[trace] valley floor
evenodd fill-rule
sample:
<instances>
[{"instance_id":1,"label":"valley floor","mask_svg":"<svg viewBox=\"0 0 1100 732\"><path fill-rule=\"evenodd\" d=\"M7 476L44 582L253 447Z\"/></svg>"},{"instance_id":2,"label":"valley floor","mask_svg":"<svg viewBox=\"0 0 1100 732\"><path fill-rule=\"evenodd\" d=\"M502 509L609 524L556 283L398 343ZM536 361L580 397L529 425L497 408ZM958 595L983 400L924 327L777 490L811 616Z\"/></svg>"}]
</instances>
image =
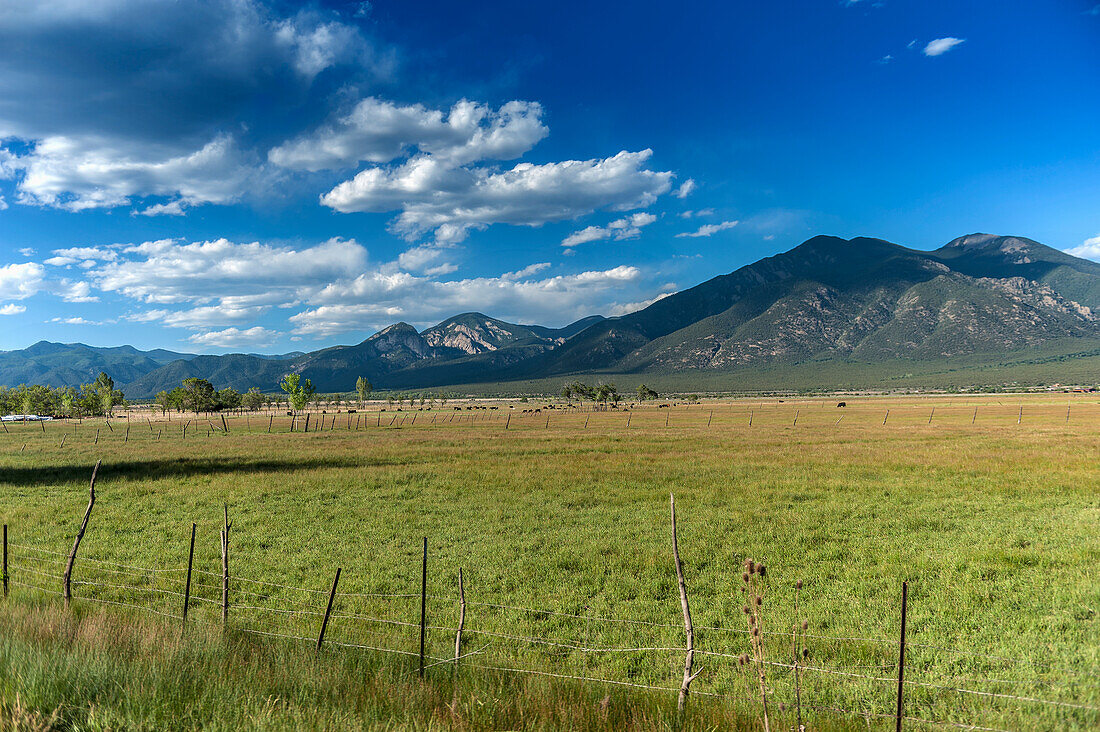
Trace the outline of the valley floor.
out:
<instances>
[{"instance_id":1,"label":"valley floor","mask_svg":"<svg viewBox=\"0 0 1100 732\"><path fill-rule=\"evenodd\" d=\"M799 713L809 729L883 729L894 724L902 581L908 581L905 729L1095 729L1100 722L1100 466L1100 399L1095 394L961 397L847 397L844 409L833 399L715 401L609 412L546 410L544 401L477 410L326 415L325 431L289 432L289 418L232 418L228 433L195 417L184 439L180 421L15 425L0 433L0 514L9 531L9 595L0 608L0 729L326 729L341 728L576 729L763 728L757 666L738 663L750 650L742 577L744 559L767 563L760 617L771 729L794 727ZM669 493L676 493L679 546L696 631L695 680L684 717L675 711L684 662L684 634L669 528ZM96 500L75 567L71 611L57 598L64 561L86 507L91 466L101 458ZM220 629L222 505L229 516L229 625ZM422 537L428 537L425 681L418 677ZM188 629L179 633L192 521L197 527ZM466 602L459 667L453 665L461 568ZM315 645L337 567L342 569L323 649ZM791 634L805 620L804 638Z\"/></svg>"}]
</instances>

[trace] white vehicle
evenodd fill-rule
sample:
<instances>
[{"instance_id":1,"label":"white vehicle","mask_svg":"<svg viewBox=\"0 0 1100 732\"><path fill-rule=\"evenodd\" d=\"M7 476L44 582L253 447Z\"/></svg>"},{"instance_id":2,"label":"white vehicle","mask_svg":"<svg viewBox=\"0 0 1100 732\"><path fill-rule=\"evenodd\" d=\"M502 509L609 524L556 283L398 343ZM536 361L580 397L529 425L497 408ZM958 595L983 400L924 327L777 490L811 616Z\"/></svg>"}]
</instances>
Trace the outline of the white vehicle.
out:
<instances>
[{"instance_id":1,"label":"white vehicle","mask_svg":"<svg viewBox=\"0 0 1100 732\"><path fill-rule=\"evenodd\" d=\"M0 416L0 421L9 422L34 422L49 421L54 418L50 416L30 415L6 415L1 417Z\"/></svg>"}]
</instances>

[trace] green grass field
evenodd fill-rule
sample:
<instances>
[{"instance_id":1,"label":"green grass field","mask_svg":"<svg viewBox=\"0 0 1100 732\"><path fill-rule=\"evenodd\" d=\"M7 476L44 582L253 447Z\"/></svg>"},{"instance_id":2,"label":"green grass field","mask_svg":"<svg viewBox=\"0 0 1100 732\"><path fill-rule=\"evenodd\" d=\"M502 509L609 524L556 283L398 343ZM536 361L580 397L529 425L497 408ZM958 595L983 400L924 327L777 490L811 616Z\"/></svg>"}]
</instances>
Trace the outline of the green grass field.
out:
<instances>
[{"instance_id":1,"label":"green grass field","mask_svg":"<svg viewBox=\"0 0 1100 732\"><path fill-rule=\"evenodd\" d=\"M762 729L759 685L754 671L736 660L749 650L741 572L749 556L768 566L763 611L771 728L791 729L796 721L791 629L803 618L809 626L798 694L808 729L893 729L902 580L909 581L906 729L945 729L921 720L997 729L1094 729L1100 725L1100 470L1097 465L1100 402L1094 394L1036 396L847 398L844 410L834 400L729 401L620 412L523 414L509 409L400 413L337 416L334 430L289 434L289 419L236 418L225 436L196 421L182 440L179 421L125 424L10 425L0 436L0 513L11 534L11 594L0 612L0 666L0 726L56 729L505 728ZM669 492L676 493L681 554L696 628L696 679L685 717L675 713L685 645L669 529ZM423 683L416 676L422 538L429 541L428 664L453 656L460 566L468 603L462 661L429 667ZM87 502L91 465L102 458L96 503L73 578L74 606L67 614L52 592ZM219 538L223 502L230 514L230 629L223 638L220 622ZM197 523L195 592L187 636L179 639L178 616L191 522ZM336 567L343 572L324 651L314 643ZM625 682L668 692L520 672ZM130 603L144 609L109 606L92 600ZM248 629L308 640L249 634Z\"/></svg>"}]
</instances>

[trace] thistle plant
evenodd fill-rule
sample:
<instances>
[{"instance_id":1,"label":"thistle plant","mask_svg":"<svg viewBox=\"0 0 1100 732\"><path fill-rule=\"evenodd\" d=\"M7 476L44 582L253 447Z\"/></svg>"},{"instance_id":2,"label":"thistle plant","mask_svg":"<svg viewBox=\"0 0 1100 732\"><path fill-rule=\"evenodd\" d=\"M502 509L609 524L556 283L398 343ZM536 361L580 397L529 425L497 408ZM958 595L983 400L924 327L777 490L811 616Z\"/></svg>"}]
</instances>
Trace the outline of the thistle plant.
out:
<instances>
[{"instance_id":1,"label":"thistle plant","mask_svg":"<svg viewBox=\"0 0 1100 732\"><path fill-rule=\"evenodd\" d=\"M808 622L800 619L799 608L799 597L803 583L800 578L795 585L795 598L794 602L795 618L795 624L792 630L792 661L795 691L797 732L804 732L805 728L801 716L801 696L799 666L800 657L809 653L805 646L805 634L808 627Z\"/></svg>"},{"instance_id":2,"label":"thistle plant","mask_svg":"<svg viewBox=\"0 0 1100 732\"><path fill-rule=\"evenodd\" d=\"M762 618L766 570L765 565L748 558L744 564L744 571L742 575L744 586L745 604L743 609L748 626L751 647L751 663L756 669L761 694L764 731L770 732L767 698L765 661L764 634ZM750 662L746 656L742 656L742 664Z\"/></svg>"}]
</instances>

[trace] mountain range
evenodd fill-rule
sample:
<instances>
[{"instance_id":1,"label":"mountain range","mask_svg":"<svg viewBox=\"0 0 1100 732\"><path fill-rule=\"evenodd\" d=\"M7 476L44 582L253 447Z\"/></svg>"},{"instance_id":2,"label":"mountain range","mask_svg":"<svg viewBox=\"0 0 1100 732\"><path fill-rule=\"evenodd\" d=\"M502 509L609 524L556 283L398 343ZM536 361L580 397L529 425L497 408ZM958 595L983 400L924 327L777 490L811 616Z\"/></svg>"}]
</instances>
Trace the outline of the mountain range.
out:
<instances>
[{"instance_id":1,"label":"mountain range","mask_svg":"<svg viewBox=\"0 0 1100 732\"><path fill-rule=\"evenodd\" d=\"M358 376L366 375L377 388L410 389L462 384L515 382L584 375L663 374L731 374L780 367L819 369L823 363L833 366L903 365L1040 358L1047 354L1076 354L1100 358L1100 266L1022 237L975 234L959 238L934 251L914 250L879 239L817 236L786 252L759 261L664 298L635 313L613 319L594 315L561 328L511 324L479 313L463 313L422 331L398 322L356 344L275 356L236 354L212 356L41 342L21 351L0 352L0 384L45 383L55 386L90 382L101 369L109 372L130 397L146 397L195 375L242 391L253 386L274 392L283 375L293 370L309 378L320 392L351 391Z\"/></svg>"}]
</instances>

